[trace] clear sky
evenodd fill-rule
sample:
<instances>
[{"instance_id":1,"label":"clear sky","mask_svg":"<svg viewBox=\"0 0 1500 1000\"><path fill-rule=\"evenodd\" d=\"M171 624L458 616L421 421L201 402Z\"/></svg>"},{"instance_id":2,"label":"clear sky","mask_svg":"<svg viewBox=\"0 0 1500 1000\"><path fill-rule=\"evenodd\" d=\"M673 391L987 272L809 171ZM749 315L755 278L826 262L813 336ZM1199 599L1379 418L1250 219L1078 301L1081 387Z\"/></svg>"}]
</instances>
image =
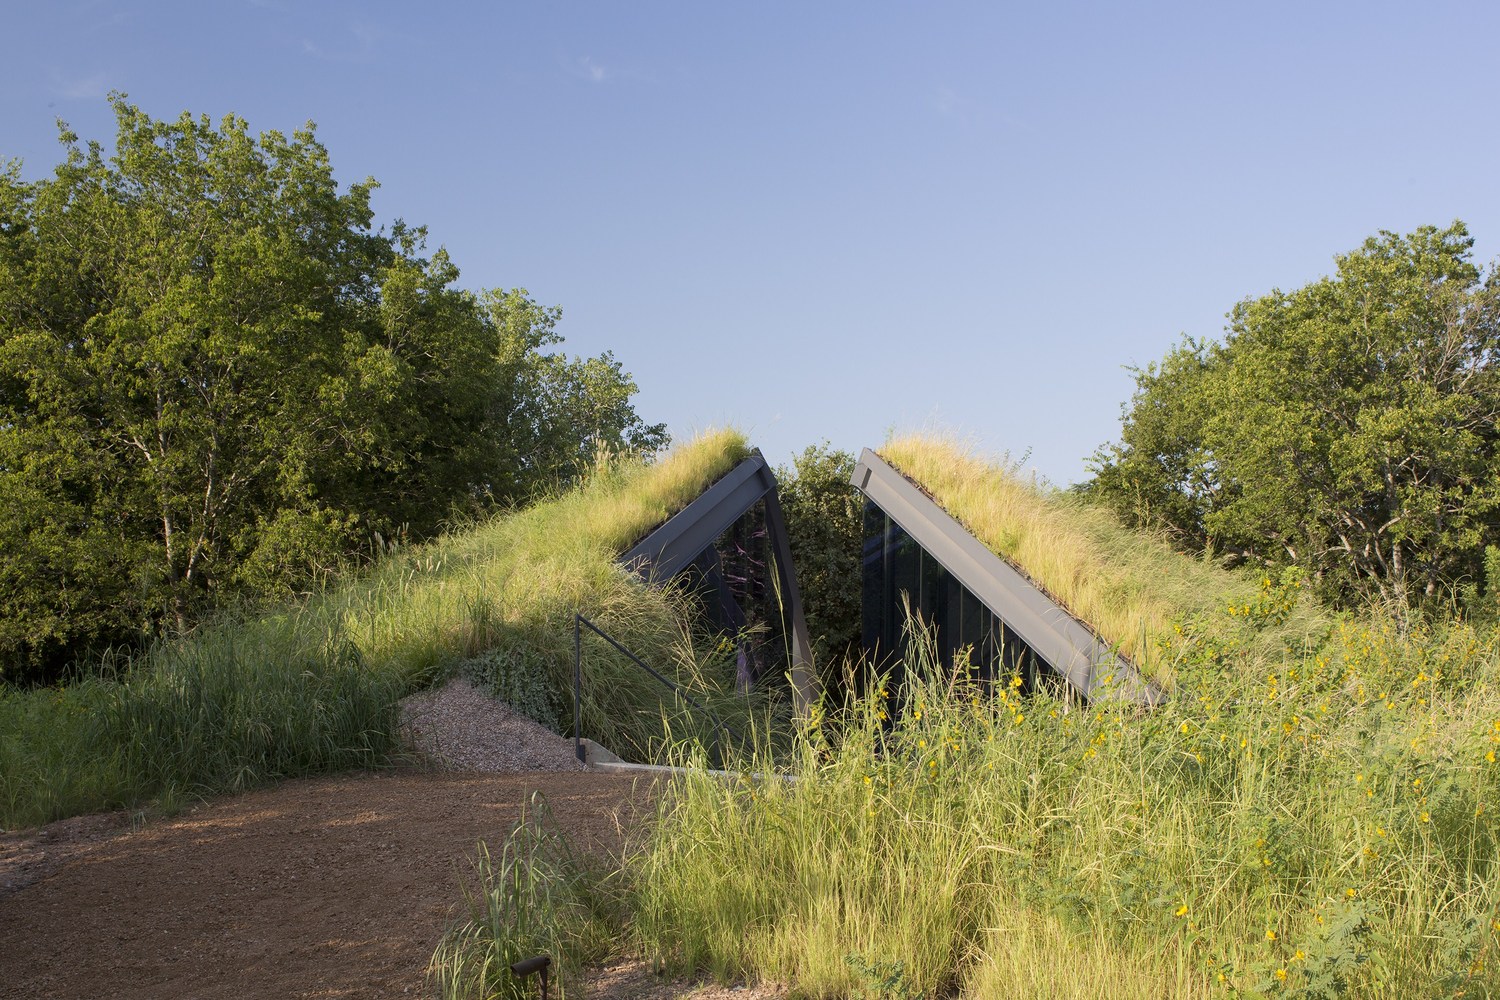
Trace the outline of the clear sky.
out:
<instances>
[{"instance_id":1,"label":"clear sky","mask_svg":"<svg viewBox=\"0 0 1500 1000\"><path fill-rule=\"evenodd\" d=\"M84 139L114 136L105 94L118 89L155 118L236 112L256 131L315 122L340 180L378 179L377 216L428 225L431 245L446 245L469 287L521 287L565 311L560 331L575 354L612 350L639 382L638 411L681 435L724 422L743 427L774 463L821 439L850 450L879 444L891 429L944 429L1020 458L1058 485L1084 477L1086 456L1117 434L1120 408L1133 387L1126 366L1159 359L1183 333L1216 337L1236 300L1313 281L1372 233L1465 219L1485 263L1500 253L1499 5L1488 3L1109 3L599 2L432 4L306 0L12 3L0 71L0 158L22 158L27 178L48 174L60 158L54 120L64 118Z\"/></svg>"}]
</instances>

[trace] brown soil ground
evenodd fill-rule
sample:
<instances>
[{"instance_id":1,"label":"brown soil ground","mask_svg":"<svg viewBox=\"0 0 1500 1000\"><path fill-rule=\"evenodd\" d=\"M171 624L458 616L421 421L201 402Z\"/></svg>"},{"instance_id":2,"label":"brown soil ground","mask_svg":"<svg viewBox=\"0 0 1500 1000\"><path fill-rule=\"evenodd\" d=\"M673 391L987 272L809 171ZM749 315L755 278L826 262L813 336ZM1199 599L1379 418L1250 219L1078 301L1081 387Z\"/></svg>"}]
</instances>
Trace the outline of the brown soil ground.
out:
<instances>
[{"instance_id":1,"label":"brown soil ground","mask_svg":"<svg viewBox=\"0 0 1500 1000\"><path fill-rule=\"evenodd\" d=\"M595 773L445 774L411 768L292 781L199 806L175 817L135 823L127 813L75 818L30 832L0 834L0 998L344 998L424 996L424 970L443 930L457 916L476 841L503 841L532 792L542 791L559 825L580 849L616 855L650 799L651 786L628 776ZM662 982L641 963L625 961L597 973L586 995L591 998L757 998L783 995L768 986L692 988L692 984Z\"/></svg>"}]
</instances>

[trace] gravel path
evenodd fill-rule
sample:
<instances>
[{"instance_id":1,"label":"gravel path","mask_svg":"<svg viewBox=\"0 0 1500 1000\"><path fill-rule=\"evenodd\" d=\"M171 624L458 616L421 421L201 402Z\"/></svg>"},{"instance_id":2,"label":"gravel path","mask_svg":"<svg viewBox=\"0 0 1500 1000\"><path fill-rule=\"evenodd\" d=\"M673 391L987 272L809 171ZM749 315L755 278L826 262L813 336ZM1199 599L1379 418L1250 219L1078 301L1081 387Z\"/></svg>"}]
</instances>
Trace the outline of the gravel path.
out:
<instances>
[{"instance_id":1,"label":"gravel path","mask_svg":"<svg viewBox=\"0 0 1500 1000\"><path fill-rule=\"evenodd\" d=\"M404 732L411 745L448 769L494 773L581 770L572 740L559 736L480 691L471 682L458 677L442 687L412 695L401 703Z\"/></svg>"}]
</instances>

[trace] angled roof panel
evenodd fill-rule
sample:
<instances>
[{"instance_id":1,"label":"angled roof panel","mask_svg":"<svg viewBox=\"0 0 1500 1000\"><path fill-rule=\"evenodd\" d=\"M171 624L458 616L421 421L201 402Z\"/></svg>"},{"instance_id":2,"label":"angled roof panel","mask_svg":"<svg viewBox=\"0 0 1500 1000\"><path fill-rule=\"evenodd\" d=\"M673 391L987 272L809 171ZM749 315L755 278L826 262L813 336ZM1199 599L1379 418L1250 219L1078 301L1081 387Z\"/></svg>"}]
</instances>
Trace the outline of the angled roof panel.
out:
<instances>
[{"instance_id":1,"label":"angled roof panel","mask_svg":"<svg viewBox=\"0 0 1500 1000\"><path fill-rule=\"evenodd\" d=\"M986 547L921 490L869 449L864 449L851 481L1027 644L1052 669L1086 697L1122 697L1152 706L1165 697L1161 689L1138 673L1137 669L1005 560Z\"/></svg>"},{"instance_id":2,"label":"angled roof panel","mask_svg":"<svg viewBox=\"0 0 1500 1000\"><path fill-rule=\"evenodd\" d=\"M685 568L761 498L776 488L776 480L764 458L757 451L739 464L681 510L655 529L621 557L620 561L651 582L659 582L669 578Z\"/></svg>"},{"instance_id":3,"label":"angled roof panel","mask_svg":"<svg viewBox=\"0 0 1500 1000\"><path fill-rule=\"evenodd\" d=\"M758 501L765 499L766 524L783 602L789 617L794 698L799 716L806 713L817 693L809 639L774 474L758 449L620 557L620 562L652 583L661 583L687 568Z\"/></svg>"}]
</instances>

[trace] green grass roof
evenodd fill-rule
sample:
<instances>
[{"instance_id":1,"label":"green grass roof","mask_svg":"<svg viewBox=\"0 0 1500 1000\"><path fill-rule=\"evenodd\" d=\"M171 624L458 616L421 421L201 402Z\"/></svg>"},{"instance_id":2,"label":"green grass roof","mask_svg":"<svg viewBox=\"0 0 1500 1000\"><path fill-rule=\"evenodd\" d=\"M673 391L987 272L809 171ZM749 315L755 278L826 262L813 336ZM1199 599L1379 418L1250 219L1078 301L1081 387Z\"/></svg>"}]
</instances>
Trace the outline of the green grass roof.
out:
<instances>
[{"instance_id":1,"label":"green grass roof","mask_svg":"<svg viewBox=\"0 0 1500 1000\"><path fill-rule=\"evenodd\" d=\"M1265 606L1265 595L1275 582L1246 571L1229 571L1179 552L1158 536L1124 527L1112 513L1075 496L1041 486L1005 461L987 460L950 439L916 435L892 438L878 453L917 484L986 546L1017 568L1058 603L1159 681L1170 682L1174 657L1181 655L1180 625L1211 618L1237 636L1247 654L1277 651L1293 633L1326 633L1327 623L1311 598L1295 594L1287 613L1257 617L1248 611Z\"/></svg>"}]
</instances>

